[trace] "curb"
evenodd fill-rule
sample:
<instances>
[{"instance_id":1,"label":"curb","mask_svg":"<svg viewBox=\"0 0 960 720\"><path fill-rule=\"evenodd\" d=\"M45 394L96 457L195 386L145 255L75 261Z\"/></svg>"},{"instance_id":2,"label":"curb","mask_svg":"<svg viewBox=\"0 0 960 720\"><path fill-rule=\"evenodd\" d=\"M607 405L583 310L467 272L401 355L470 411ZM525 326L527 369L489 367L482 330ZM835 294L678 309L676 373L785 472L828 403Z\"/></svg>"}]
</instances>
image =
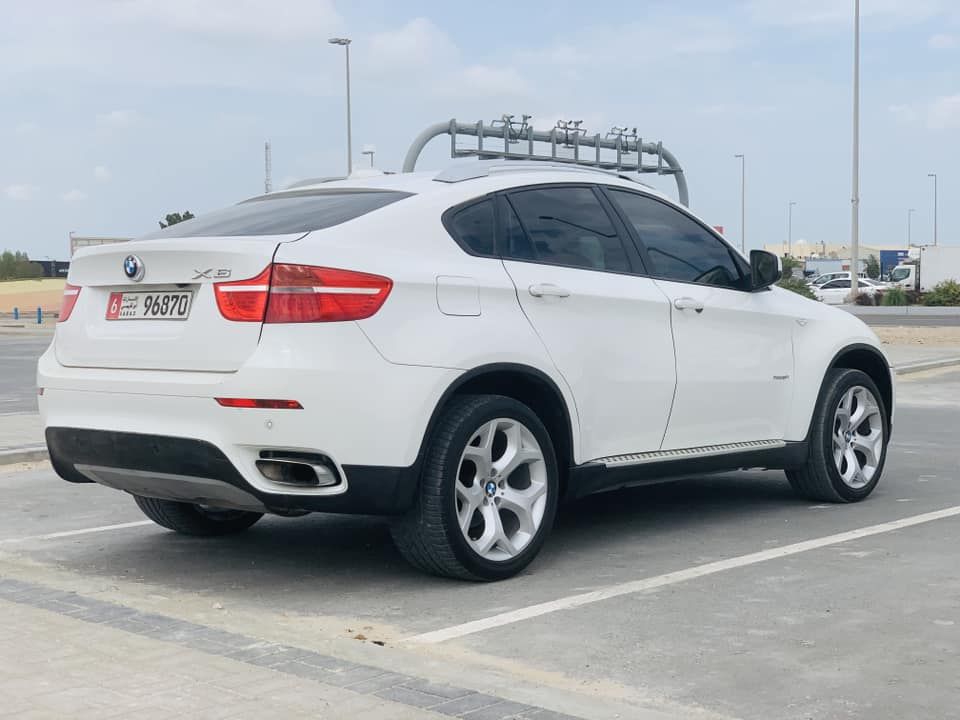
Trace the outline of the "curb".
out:
<instances>
[{"instance_id":1,"label":"curb","mask_svg":"<svg viewBox=\"0 0 960 720\"><path fill-rule=\"evenodd\" d=\"M49 460L49 455L46 446L40 445L30 447L8 450L0 450L0 465L42 461Z\"/></svg>"},{"instance_id":2,"label":"curb","mask_svg":"<svg viewBox=\"0 0 960 720\"><path fill-rule=\"evenodd\" d=\"M916 362L900 366L894 367L895 375L902 375L955 366L960 365L960 357L936 360Z\"/></svg>"}]
</instances>

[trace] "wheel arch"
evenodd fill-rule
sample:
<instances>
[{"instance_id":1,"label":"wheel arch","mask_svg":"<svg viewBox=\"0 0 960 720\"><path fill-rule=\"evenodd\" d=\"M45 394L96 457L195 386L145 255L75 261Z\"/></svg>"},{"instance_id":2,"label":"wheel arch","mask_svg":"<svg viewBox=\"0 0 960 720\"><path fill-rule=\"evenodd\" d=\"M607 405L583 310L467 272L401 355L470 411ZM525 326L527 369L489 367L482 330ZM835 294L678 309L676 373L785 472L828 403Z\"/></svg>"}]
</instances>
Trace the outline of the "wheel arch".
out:
<instances>
[{"instance_id":1,"label":"wheel arch","mask_svg":"<svg viewBox=\"0 0 960 720\"><path fill-rule=\"evenodd\" d=\"M867 374L874 382L880 391L882 397L888 428L892 426L894 406L894 386L890 367L883 353L874 346L860 343L847 346L836 353L826 371L838 368L853 369L859 370Z\"/></svg>"},{"instance_id":2,"label":"wheel arch","mask_svg":"<svg viewBox=\"0 0 960 720\"><path fill-rule=\"evenodd\" d=\"M418 475L430 438L443 411L453 397L465 394L489 394L510 397L530 407L545 425L553 443L561 476L561 498L566 494L570 467L574 464L574 433L571 413L566 400L559 386L549 375L534 367L517 363L493 363L474 368L460 376L444 391L431 414L422 438L416 464Z\"/></svg>"}]
</instances>

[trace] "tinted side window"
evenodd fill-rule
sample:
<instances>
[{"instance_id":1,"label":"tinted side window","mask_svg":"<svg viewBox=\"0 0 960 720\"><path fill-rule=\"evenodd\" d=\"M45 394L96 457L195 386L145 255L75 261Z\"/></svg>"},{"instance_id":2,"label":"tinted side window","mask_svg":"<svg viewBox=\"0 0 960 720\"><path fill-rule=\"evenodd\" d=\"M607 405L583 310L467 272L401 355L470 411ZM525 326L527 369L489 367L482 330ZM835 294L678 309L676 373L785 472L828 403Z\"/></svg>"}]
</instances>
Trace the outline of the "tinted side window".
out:
<instances>
[{"instance_id":1,"label":"tinted side window","mask_svg":"<svg viewBox=\"0 0 960 720\"><path fill-rule=\"evenodd\" d=\"M494 255L495 220L493 204L491 200L485 200L462 209L455 214L449 224L449 230L455 239L463 246L475 254L484 255Z\"/></svg>"},{"instance_id":2,"label":"tinted side window","mask_svg":"<svg viewBox=\"0 0 960 720\"><path fill-rule=\"evenodd\" d=\"M630 267L626 252L612 222L592 189L580 187L553 187L520 191L510 194L509 198L519 217L528 242L517 259L532 259L537 262L599 270L629 272Z\"/></svg>"},{"instance_id":3,"label":"tinted side window","mask_svg":"<svg viewBox=\"0 0 960 720\"><path fill-rule=\"evenodd\" d=\"M610 189L609 194L621 209L645 246L653 264L653 275L667 279L736 288L744 287L743 277L727 246L692 219L666 204L640 194Z\"/></svg>"},{"instance_id":4,"label":"tinted side window","mask_svg":"<svg viewBox=\"0 0 960 720\"><path fill-rule=\"evenodd\" d=\"M851 282L848 278L847 280L834 280L827 283L822 286L822 289L851 289Z\"/></svg>"},{"instance_id":5,"label":"tinted side window","mask_svg":"<svg viewBox=\"0 0 960 720\"><path fill-rule=\"evenodd\" d=\"M139 239L194 237L218 237L267 235L301 233L333 227L408 197L409 193L393 191L344 190L340 191L308 191L272 194L249 200L225 209L203 214L199 217L173 225Z\"/></svg>"}]
</instances>

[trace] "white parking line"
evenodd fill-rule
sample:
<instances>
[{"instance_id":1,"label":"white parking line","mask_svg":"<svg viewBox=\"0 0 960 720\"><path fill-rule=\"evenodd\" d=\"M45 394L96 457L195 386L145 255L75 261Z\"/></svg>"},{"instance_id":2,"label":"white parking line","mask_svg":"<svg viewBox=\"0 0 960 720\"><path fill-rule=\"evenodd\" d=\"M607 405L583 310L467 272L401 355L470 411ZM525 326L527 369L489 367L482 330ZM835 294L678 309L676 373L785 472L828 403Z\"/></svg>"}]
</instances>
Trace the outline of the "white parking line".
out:
<instances>
[{"instance_id":1,"label":"white parking line","mask_svg":"<svg viewBox=\"0 0 960 720\"><path fill-rule=\"evenodd\" d=\"M571 609L616 597L655 589L722 572L871 536L960 515L960 505L823 537L800 542L701 565L661 575L611 586L590 592L570 596L526 607L458 625L406 638L408 642L435 644L559 611Z\"/></svg>"},{"instance_id":2,"label":"white parking line","mask_svg":"<svg viewBox=\"0 0 960 720\"><path fill-rule=\"evenodd\" d=\"M40 535L16 538L0 539L0 545L21 543L31 541L56 539L110 531L143 526L153 524L148 520L116 524L75 530L58 532Z\"/></svg>"}]
</instances>

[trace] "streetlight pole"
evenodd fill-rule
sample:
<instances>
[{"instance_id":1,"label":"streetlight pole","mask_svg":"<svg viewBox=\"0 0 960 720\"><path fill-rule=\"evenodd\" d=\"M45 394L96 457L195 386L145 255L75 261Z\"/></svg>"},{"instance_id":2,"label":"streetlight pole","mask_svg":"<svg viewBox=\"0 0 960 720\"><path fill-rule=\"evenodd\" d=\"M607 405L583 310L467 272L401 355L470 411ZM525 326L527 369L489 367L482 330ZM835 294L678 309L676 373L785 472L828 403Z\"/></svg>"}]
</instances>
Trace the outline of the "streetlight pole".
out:
<instances>
[{"instance_id":1,"label":"streetlight pole","mask_svg":"<svg viewBox=\"0 0 960 720\"><path fill-rule=\"evenodd\" d=\"M911 207L907 212L907 243L908 249L911 245L912 237L912 214L917 211Z\"/></svg>"},{"instance_id":2,"label":"streetlight pole","mask_svg":"<svg viewBox=\"0 0 960 720\"><path fill-rule=\"evenodd\" d=\"M851 209L852 214L851 231L851 298L855 299L858 295L859 253L859 166L860 154L859 150L860 74L860 0L855 0L854 51L853 108L853 155Z\"/></svg>"},{"instance_id":3,"label":"streetlight pole","mask_svg":"<svg viewBox=\"0 0 960 720\"><path fill-rule=\"evenodd\" d=\"M933 233L935 247L938 243L938 195L937 182L938 178L936 173L929 173L927 177L932 177L934 181L934 216L933 221L934 235Z\"/></svg>"},{"instance_id":4,"label":"streetlight pole","mask_svg":"<svg viewBox=\"0 0 960 720\"><path fill-rule=\"evenodd\" d=\"M331 44L343 46L345 49L346 71L346 113L347 135L347 172L348 178L352 171L352 140L351 117L350 67L350 56L349 51L351 40L348 38L332 38L327 41Z\"/></svg>"},{"instance_id":5,"label":"streetlight pole","mask_svg":"<svg viewBox=\"0 0 960 720\"><path fill-rule=\"evenodd\" d=\"M790 201L788 205L788 255L792 256L792 219L793 207L798 203L795 201Z\"/></svg>"},{"instance_id":6,"label":"streetlight pole","mask_svg":"<svg viewBox=\"0 0 960 720\"><path fill-rule=\"evenodd\" d=\"M745 246L745 154L736 154L735 158L740 159L741 163L741 250L744 255L746 255Z\"/></svg>"}]
</instances>

